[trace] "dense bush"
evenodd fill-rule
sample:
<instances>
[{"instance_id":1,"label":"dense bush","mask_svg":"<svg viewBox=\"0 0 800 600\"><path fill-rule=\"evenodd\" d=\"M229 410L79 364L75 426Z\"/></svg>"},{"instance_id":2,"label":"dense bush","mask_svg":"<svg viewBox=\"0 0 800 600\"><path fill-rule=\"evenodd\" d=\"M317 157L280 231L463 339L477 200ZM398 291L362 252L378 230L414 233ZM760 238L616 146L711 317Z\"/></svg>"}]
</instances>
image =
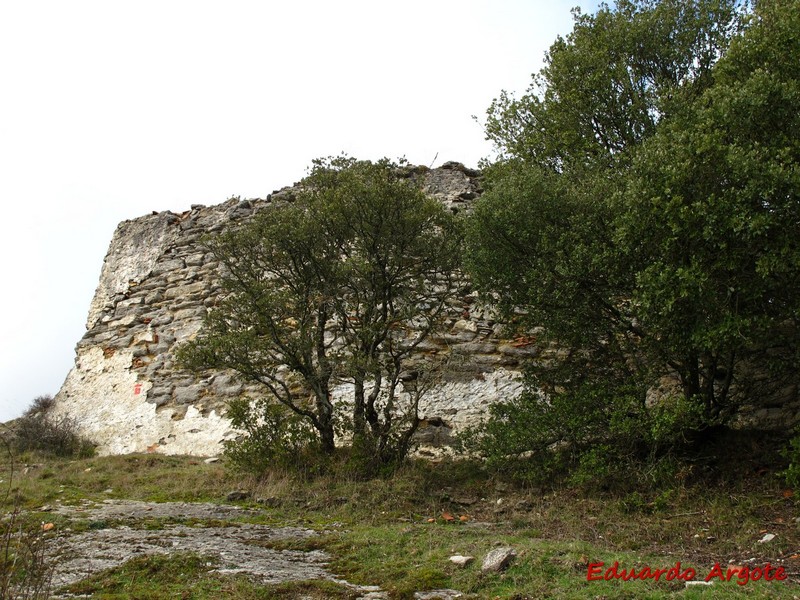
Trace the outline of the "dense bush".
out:
<instances>
[{"instance_id":1,"label":"dense bush","mask_svg":"<svg viewBox=\"0 0 800 600\"><path fill-rule=\"evenodd\" d=\"M697 406L678 396L667 397L651 405L641 401L642 396L634 385L610 382L594 383L584 382L569 389L563 389L549 397L544 393L528 391L515 398L492 406L489 420L468 432L462 437L465 448L487 459L490 468L535 484L559 481L575 484L624 482L634 472L648 472L654 477L669 473L678 455L688 449L692 432L697 419Z\"/></svg>"},{"instance_id":2,"label":"dense bush","mask_svg":"<svg viewBox=\"0 0 800 600\"><path fill-rule=\"evenodd\" d=\"M800 429L795 429L795 436L790 439L786 449L784 451L784 458L789 461L788 468L782 473L787 485L796 490L800 490Z\"/></svg>"},{"instance_id":3,"label":"dense bush","mask_svg":"<svg viewBox=\"0 0 800 600\"><path fill-rule=\"evenodd\" d=\"M53 398L47 394L36 398L23 416L16 420L13 427L12 445L17 452L38 451L56 456L67 457L85 457L93 455L94 447L92 443L79 434L76 421L67 415L52 415Z\"/></svg>"},{"instance_id":4,"label":"dense bush","mask_svg":"<svg viewBox=\"0 0 800 600\"><path fill-rule=\"evenodd\" d=\"M233 426L244 431L246 435L236 440L225 442L225 455L238 470L255 474L262 474L271 469L289 469L300 472L322 458L317 437L303 419L282 405L263 400L254 402L247 398L241 398L230 402L227 415L231 420Z\"/></svg>"}]
</instances>

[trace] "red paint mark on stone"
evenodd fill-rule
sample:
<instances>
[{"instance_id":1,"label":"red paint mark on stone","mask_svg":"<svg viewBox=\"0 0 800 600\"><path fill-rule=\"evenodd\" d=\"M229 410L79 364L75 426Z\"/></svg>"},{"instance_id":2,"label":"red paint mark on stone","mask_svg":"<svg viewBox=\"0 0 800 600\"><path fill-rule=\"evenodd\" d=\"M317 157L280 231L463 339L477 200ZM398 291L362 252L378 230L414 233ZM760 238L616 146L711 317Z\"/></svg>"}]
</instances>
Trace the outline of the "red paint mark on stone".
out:
<instances>
[{"instance_id":1,"label":"red paint mark on stone","mask_svg":"<svg viewBox=\"0 0 800 600\"><path fill-rule=\"evenodd\" d=\"M140 383L136 383L134 386L134 395L139 395L141 392L142 384Z\"/></svg>"}]
</instances>

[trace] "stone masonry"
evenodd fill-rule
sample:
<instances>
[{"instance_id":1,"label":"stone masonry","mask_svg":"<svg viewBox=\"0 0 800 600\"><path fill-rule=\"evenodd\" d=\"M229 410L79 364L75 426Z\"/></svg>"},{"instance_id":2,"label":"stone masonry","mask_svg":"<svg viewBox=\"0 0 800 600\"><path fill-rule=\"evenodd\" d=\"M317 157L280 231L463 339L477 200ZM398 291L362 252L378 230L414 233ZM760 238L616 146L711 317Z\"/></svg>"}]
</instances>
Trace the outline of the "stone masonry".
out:
<instances>
[{"instance_id":1,"label":"stone masonry","mask_svg":"<svg viewBox=\"0 0 800 600\"><path fill-rule=\"evenodd\" d=\"M220 452L222 442L239 436L225 416L227 401L242 395L257 397L265 391L240 381L230 372L191 373L177 367L174 357L175 348L197 334L220 289L215 282L217 266L213 256L203 250L200 238L248 218L275 203L291 198L292 187L277 191L264 200L231 200L213 207L196 205L185 213L159 212L121 223L114 234L102 268L99 284L89 310L86 333L77 345L75 365L56 397L56 410L74 416L84 433L99 444L99 453L157 452L171 454L213 455ZM419 350L426 355L455 357L442 381L422 400L420 442L429 447L445 446L453 433L482 418L490 404L517 394L521 390L519 367L523 358L538 354L534 338L505 339L502 326L494 321L491 311L479 303L474 293L452 300L447 332L425 342ZM448 163L437 169L408 168L407 175L419 179L425 192L441 201L454 212L466 211L480 194L480 174L457 163ZM345 386L335 392L346 396Z\"/></svg>"}]
</instances>

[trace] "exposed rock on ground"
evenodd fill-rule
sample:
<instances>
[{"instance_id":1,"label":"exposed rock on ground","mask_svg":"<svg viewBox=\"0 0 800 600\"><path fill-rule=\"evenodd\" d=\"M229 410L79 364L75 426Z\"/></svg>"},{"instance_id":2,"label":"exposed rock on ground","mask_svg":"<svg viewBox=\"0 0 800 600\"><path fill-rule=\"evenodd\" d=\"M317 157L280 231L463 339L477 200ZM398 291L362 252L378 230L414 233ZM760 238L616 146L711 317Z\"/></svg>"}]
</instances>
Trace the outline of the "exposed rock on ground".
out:
<instances>
[{"instance_id":1,"label":"exposed rock on ground","mask_svg":"<svg viewBox=\"0 0 800 600\"><path fill-rule=\"evenodd\" d=\"M257 512L233 505L223 505L211 503L168 502L162 503L125 500L106 500L99 504L88 502L77 506L67 505L59 505L51 508L53 513L73 518L88 519L99 521L116 520L175 519L219 520L239 518L245 516L258 514Z\"/></svg>"},{"instance_id":2,"label":"exposed rock on ground","mask_svg":"<svg viewBox=\"0 0 800 600\"><path fill-rule=\"evenodd\" d=\"M168 526L161 530L139 530L126 527L90 531L66 538L60 546L58 554L58 565L53 582L55 587L69 585L100 571L118 566L130 559L142 555L190 552L221 559L217 571L226 574L244 573L266 584L312 579L335 579L325 568L329 557L322 551L301 552L284 550L278 551L260 546L265 541L284 538L303 538L315 534L306 530L290 528L272 528L260 525L241 524L234 526L219 527L187 526L182 525Z\"/></svg>"},{"instance_id":3,"label":"exposed rock on ground","mask_svg":"<svg viewBox=\"0 0 800 600\"><path fill-rule=\"evenodd\" d=\"M486 555L482 564L481 570L484 572L499 572L504 570L509 566L516 556L516 553L513 548L507 547L501 547L493 550Z\"/></svg>"},{"instance_id":4,"label":"exposed rock on ground","mask_svg":"<svg viewBox=\"0 0 800 600\"><path fill-rule=\"evenodd\" d=\"M336 577L326 569L330 556L323 551L276 550L269 547L271 541L290 539L304 539L318 535L315 531L300 527L277 527L232 521L240 517L254 516L257 512L233 506L204 503L156 503L110 500L98 505L64 506L53 507L54 513L72 518L90 520L99 527L80 533L62 532L53 554L56 566L53 578L53 590L71 584L101 571L119 566L130 559L145 555L191 552L208 557L217 563L216 571L225 574L244 574L265 585L316 579L330 580L354 589L375 600L387 597L377 587L353 585ZM197 525L167 524L160 529L138 529L135 525L153 519L197 521ZM225 522L223 526L207 526L206 522L216 523Z\"/></svg>"},{"instance_id":5,"label":"exposed rock on ground","mask_svg":"<svg viewBox=\"0 0 800 600\"><path fill-rule=\"evenodd\" d=\"M441 589L439 590L433 590L425 592L418 592L414 594L415 600L454 600L463 597L463 594L455 590L449 589Z\"/></svg>"}]
</instances>

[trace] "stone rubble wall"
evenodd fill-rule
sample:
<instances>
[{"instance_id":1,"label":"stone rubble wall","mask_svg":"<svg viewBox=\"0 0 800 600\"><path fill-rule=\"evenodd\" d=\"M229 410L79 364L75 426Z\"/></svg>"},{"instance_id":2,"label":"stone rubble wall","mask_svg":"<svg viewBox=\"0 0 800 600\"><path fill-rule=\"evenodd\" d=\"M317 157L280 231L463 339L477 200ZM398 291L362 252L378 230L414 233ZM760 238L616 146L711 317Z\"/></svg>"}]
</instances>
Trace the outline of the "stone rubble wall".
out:
<instances>
[{"instance_id":1,"label":"stone rubble wall","mask_svg":"<svg viewBox=\"0 0 800 600\"><path fill-rule=\"evenodd\" d=\"M214 281L218 266L212 255L201 249L201 237L233 225L292 195L292 188L285 188L263 200L231 200L213 207L196 205L184 213L159 212L121 223L113 236L87 320L87 332L77 345L75 364L56 398L56 410L76 418L83 433L99 444L99 453L158 452L168 454L213 455L222 450L222 443L239 435L225 416L227 401L240 396L259 397L264 390L238 380L233 373L220 371L198 374L179 369L175 362L175 348L196 335L220 288ZM494 321L491 311L480 305L474 293L453 299L448 332L421 345L420 352L431 357L455 356L441 382L422 400L420 442L432 448L448 444L452 434L481 419L490 404L516 395L521 390L520 367L522 360L540 352L533 339L504 339L502 326ZM426 192L454 212L466 211L481 192L479 173L454 162L435 169L411 167L407 175L420 179Z\"/></svg>"}]
</instances>

